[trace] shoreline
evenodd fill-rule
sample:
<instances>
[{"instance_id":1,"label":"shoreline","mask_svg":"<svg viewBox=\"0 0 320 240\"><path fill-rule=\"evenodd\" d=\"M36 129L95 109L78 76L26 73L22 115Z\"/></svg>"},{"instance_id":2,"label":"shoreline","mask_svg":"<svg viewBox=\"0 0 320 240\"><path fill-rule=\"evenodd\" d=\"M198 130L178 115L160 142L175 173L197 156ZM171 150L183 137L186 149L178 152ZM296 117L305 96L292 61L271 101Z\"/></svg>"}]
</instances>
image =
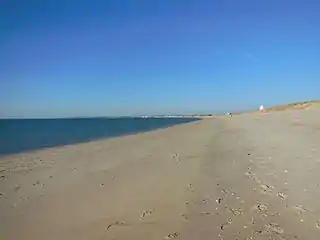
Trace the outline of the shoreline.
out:
<instances>
[{"instance_id":1,"label":"shoreline","mask_svg":"<svg viewBox=\"0 0 320 240\"><path fill-rule=\"evenodd\" d=\"M243 114L235 116L231 119L225 116L220 116L132 135L48 149L6 157L0 160L1 168L0 195L0 239L24 239L29 240L52 239L128 239L219 239L229 240L238 239L318 239L320 232L320 208L318 202L320 195L320 149L318 143L320 139L320 129L318 125L320 110L303 110L261 114Z\"/></svg>"},{"instance_id":2,"label":"shoreline","mask_svg":"<svg viewBox=\"0 0 320 240\"><path fill-rule=\"evenodd\" d=\"M35 147L28 149L5 153L0 153L0 162L2 157L15 155L18 154L30 153L47 149L55 148L59 147L63 147L71 145L83 144L92 142L97 141L101 141L109 139L117 138L122 137L139 134L142 133L150 132L162 129L164 129L191 122L202 120L203 119L197 118L184 118L191 120L187 122L182 122L174 123L170 125L160 126L153 129L149 129L132 131L126 133L122 133L117 135L113 135L102 137L98 137L91 139L82 139L84 140L75 139L74 142L68 143L62 143L60 144L56 143L51 146L45 146ZM77 119L69 118L66 118L62 120L75 120ZM101 118L88 118L89 120L99 119ZM24 119L8 119L11 120L26 120ZM30 120L45 120L43 119L27 119ZM61 120L59 119L44 119L47 120ZM164 119L166 118L162 118L160 119ZM173 118L171 119L175 119L177 118Z\"/></svg>"},{"instance_id":3,"label":"shoreline","mask_svg":"<svg viewBox=\"0 0 320 240\"><path fill-rule=\"evenodd\" d=\"M200 121L204 120L202 119L198 119L196 120L184 123L180 123L168 126L166 126L150 130L143 131L139 132L134 132L123 135L113 136L104 138L89 140L91 141L77 142L63 145L48 147L44 147L36 149L32 149L28 151L18 152L16 153L0 155L0 163L5 159L11 158L14 157L18 157L22 155L32 155L40 153L49 151L59 151L63 149L76 148L84 146L87 147L87 146L91 146L103 144L108 144L108 142L121 141L122 138L125 142L126 137L127 138L137 137L145 135L157 133L158 131L167 130L181 126L191 124Z\"/></svg>"}]
</instances>

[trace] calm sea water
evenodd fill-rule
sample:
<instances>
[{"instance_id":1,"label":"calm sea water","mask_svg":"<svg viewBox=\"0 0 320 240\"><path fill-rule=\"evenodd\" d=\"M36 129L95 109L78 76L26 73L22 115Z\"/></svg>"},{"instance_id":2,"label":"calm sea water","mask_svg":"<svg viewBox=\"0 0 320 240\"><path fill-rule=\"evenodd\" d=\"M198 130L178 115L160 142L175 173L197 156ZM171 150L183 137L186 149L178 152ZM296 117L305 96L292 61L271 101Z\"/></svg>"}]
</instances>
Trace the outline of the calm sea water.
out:
<instances>
[{"instance_id":1,"label":"calm sea water","mask_svg":"<svg viewBox=\"0 0 320 240\"><path fill-rule=\"evenodd\" d=\"M69 144L84 142L99 139L125 135L140 132L148 131L188 122L197 120L196 119L178 118L79 118L77 119L0 119L0 155L4 155L22 152L47 147L59 146Z\"/></svg>"}]
</instances>

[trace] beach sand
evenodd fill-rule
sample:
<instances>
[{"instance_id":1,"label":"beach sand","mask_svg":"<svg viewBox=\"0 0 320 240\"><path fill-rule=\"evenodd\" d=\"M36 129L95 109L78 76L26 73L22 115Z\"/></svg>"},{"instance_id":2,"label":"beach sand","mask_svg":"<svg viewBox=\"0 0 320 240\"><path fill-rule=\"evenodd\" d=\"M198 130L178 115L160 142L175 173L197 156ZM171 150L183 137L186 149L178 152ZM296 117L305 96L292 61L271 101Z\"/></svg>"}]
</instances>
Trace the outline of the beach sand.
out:
<instances>
[{"instance_id":1,"label":"beach sand","mask_svg":"<svg viewBox=\"0 0 320 240\"><path fill-rule=\"evenodd\" d=\"M225 116L219 116L155 131L117 138L42 150L0 158L0 239L13 240L33 240L128 239L150 240L163 239L222 239L227 240L244 239L320 239L320 110L314 109L269 113L254 113L237 115L232 118Z\"/></svg>"}]
</instances>

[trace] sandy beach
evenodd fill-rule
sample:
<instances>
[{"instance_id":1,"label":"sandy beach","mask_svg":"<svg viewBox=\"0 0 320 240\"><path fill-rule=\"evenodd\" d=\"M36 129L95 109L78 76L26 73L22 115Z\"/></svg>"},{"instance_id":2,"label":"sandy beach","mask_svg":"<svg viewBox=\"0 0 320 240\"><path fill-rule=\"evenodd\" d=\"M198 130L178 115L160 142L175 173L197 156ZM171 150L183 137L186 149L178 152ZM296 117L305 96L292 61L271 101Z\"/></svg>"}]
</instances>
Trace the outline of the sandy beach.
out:
<instances>
[{"instance_id":1,"label":"sandy beach","mask_svg":"<svg viewBox=\"0 0 320 240\"><path fill-rule=\"evenodd\" d=\"M320 109L306 109L305 110L270 113L253 113L237 115L232 118L225 116L219 116L155 131L111 139L48 149L8 156L0 158L0 239L13 240L47 240L116 239L122 240L136 239L145 240L168 239L220 239L229 240L242 239L301 239L320 240Z\"/></svg>"}]
</instances>

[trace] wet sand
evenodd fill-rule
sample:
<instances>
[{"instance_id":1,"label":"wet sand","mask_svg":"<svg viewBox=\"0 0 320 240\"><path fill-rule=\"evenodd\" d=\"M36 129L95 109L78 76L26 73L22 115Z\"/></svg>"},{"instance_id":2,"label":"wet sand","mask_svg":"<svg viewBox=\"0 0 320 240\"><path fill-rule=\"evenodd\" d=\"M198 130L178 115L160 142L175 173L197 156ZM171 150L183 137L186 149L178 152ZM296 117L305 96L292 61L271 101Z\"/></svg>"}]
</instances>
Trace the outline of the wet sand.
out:
<instances>
[{"instance_id":1,"label":"wet sand","mask_svg":"<svg viewBox=\"0 0 320 240\"><path fill-rule=\"evenodd\" d=\"M0 158L0 239L29 239L36 240L50 239L69 240L78 239L223 239L227 240L242 239L320 239L320 111L316 109L270 113L254 113L238 115L232 118L221 116L141 134L49 149Z\"/></svg>"}]
</instances>

